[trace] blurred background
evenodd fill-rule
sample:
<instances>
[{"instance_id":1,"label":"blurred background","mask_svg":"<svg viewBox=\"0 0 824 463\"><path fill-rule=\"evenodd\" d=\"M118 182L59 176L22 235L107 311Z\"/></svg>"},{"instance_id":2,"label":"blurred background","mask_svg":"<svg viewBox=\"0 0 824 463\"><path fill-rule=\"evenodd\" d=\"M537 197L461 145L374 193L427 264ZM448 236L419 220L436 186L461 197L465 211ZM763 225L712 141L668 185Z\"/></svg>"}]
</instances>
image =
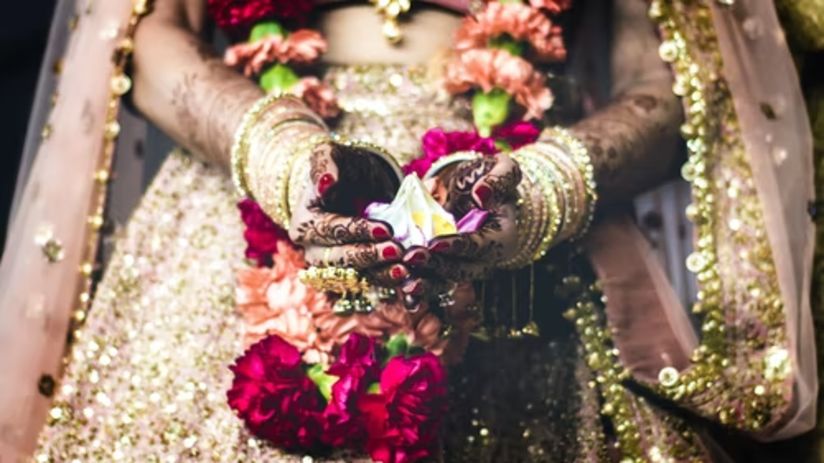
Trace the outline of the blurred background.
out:
<instances>
[{"instance_id":1,"label":"blurred background","mask_svg":"<svg viewBox=\"0 0 824 463\"><path fill-rule=\"evenodd\" d=\"M16 175L26 133L26 129L41 64L48 66L53 64L41 63L48 36L50 24L56 0L26 0L20 1L3 2L3 13L0 17L0 101L2 105L0 112L0 184L0 243L4 243L10 204L15 186Z\"/></svg>"}]
</instances>

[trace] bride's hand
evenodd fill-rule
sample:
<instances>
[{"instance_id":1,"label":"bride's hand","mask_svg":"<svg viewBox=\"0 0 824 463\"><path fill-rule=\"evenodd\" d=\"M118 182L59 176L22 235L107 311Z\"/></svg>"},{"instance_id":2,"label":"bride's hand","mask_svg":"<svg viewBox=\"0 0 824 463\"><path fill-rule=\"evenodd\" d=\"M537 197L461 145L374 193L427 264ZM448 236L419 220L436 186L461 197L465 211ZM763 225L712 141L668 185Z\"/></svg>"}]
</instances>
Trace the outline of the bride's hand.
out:
<instances>
[{"instance_id":1,"label":"bride's hand","mask_svg":"<svg viewBox=\"0 0 824 463\"><path fill-rule=\"evenodd\" d=\"M521 169L506 153L495 156L486 156L470 161L464 161L442 175L442 180L446 188L446 199L445 208L458 219L471 210L477 208L487 211L489 215L480 228L476 232L438 237L430 242L427 249L411 249L404 258L414 272L450 282L465 282L484 278L501 263L512 257L517 250L517 234L516 213L517 187L521 180Z\"/></svg>"},{"instance_id":2,"label":"bride's hand","mask_svg":"<svg viewBox=\"0 0 824 463\"><path fill-rule=\"evenodd\" d=\"M391 226L383 222L357 217L358 210L364 201L386 201L391 199L397 188L397 183L382 161L364 151L331 142L317 145L310 158L310 171L311 185L305 188L301 199L294 209L289 231L290 240L304 248L307 264L315 266L333 266L353 268L366 274L373 282L386 287L396 287L409 276L409 270L401 261L404 250L400 244L392 240L393 234Z\"/></svg>"}]
</instances>

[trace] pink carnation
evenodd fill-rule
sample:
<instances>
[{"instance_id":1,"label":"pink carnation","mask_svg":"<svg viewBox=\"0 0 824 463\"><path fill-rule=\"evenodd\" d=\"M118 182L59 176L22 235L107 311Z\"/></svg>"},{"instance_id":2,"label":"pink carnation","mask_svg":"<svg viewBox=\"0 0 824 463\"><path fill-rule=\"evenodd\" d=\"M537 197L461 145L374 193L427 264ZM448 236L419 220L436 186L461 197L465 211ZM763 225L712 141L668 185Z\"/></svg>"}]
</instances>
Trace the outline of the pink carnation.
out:
<instances>
[{"instance_id":1,"label":"pink carnation","mask_svg":"<svg viewBox=\"0 0 824 463\"><path fill-rule=\"evenodd\" d=\"M421 178L427 173L433 163L442 157L459 151L474 151L488 155L495 154L500 151L496 144L496 139L507 143L512 150L536 141L540 132L536 126L530 123L522 121L517 121L494 129L491 137L483 137L476 131L461 131L447 132L440 128L434 128L427 131L422 138L422 147L423 155L403 166L404 174L416 173Z\"/></svg>"},{"instance_id":2,"label":"pink carnation","mask_svg":"<svg viewBox=\"0 0 824 463\"><path fill-rule=\"evenodd\" d=\"M561 12L570 8L573 0L529 0L529 4L533 7L547 10L550 14L557 14Z\"/></svg>"},{"instance_id":3,"label":"pink carnation","mask_svg":"<svg viewBox=\"0 0 824 463\"><path fill-rule=\"evenodd\" d=\"M366 445L367 450L374 461L385 463L409 463L434 456L447 404L446 399L447 392L446 373L438 358L430 353L408 357L399 356L391 359L381 373L380 382L380 393L363 395L358 402L358 407L364 418L368 437Z\"/></svg>"},{"instance_id":4,"label":"pink carnation","mask_svg":"<svg viewBox=\"0 0 824 463\"><path fill-rule=\"evenodd\" d=\"M338 105L336 96L333 89L314 77L304 77L290 89L290 93L300 98L315 112L323 118L334 118L340 113L340 109Z\"/></svg>"},{"instance_id":5,"label":"pink carnation","mask_svg":"<svg viewBox=\"0 0 824 463\"><path fill-rule=\"evenodd\" d=\"M327 43L319 32L307 29L302 29L291 33L285 37L271 35L252 43L241 43L228 48L224 55L224 63L231 67L242 66L247 77L259 74L266 65L274 63L287 63L292 62L300 64L308 64L318 59L327 50Z\"/></svg>"},{"instance_id":6,"label":"pink carnation","mask_svg":"<svg viewBox=\"0 0 824 463\"><path fill-rule=\"evenodd\" d=\"M461 52L472 49L485 48L490 40L504 35L508 35L516 40L528 42L539 59L555 61L566 59L566 51L564 46L560 27L553 26L549 18L538 9L519 3L502 3L494 2L488 4L481 12L473 16L466 17L456 36L455 49Z\"/></svg>"},{"instance_id":7,"label":"pink carnation","mask_svg":"<svg viewBox=\"0 0 824 463\"><path fill-rule=\"evenodd\" d=\"M315 6L313 0L207 0L207 9L218 27L236 35L250 29L260 21L273 18L286 21L292 21L299 24L305 23Z\"/></svg>"},{"instance_id":8,"label":"pink carnation","mask_svg":"<svg viewBox=\"0 0 824 463\"><path fill-rule=\"evenodd\" d=\"M465 343L466 337L458 336L445 339L440 336L442 324L438 317L430 313L411 314L400 303L383 303L371 313L342 316L333 313L331 302L322 294L303 284L298 277L298 271L306 266L301 252L285 242L279 242L271 268L248 268L240 270L237 275L238 283L236 290L237 309L244 319L246 344L252 344L270 335L276 335L297 348L306 363L328 365L335 351L354 333L372 337L386 337L401 333L407 335L413 344L439 355L445 351L455 352L463 350L461 345L450 349L449 343L455 342ZM457 332L470 332L475 326L468 322L454 325Z\"/></svg>"},{"instance_id":9,"label":"pink carnation","mask_svg":"<svg viewBox=\"0 0 824 463\"><path fill-rule=\"evenodd\" d=\"M446 69L445 86L448 91L454 94L460 94L475 88L488 92L495 88L500 89L513 96L516 102L526 108L525 119L540 119L545 111L552 107L553 99L551 91L547 88L544 76L540 73L526 60L499 49L472 49L458 54Z\"/></svg>"},{"instance_id":10,"label":"pink carnation","mask_svg":"<svg viewBox=\"0 0 824 463\"><path fill-rule=\"evenodd\" d=\"M258 266L268 266L272 264L272 256L277 250L278 242L289 242L288 233L269 218L256 202L250 199L244 199L237 204L241 214L241 218L245 226L244 237L247 244L245 255L248 259L254 260Z\"/></svg>"},{"instance_id":11,"label":"pink carnation","mask_svg":"<svg viewBox=\"0 0 824 463\"><path fill-rule=\"evenodd\" d=\"M322 421L323 399L317 387L306 375L302 367L300 354L296 348L277 336L271 336L253 345L230 368L234 374L231 390L227 392L228 403L253 434L285 449L310 449L316 445L322 433Z\"/></svg>"}]
</instances>

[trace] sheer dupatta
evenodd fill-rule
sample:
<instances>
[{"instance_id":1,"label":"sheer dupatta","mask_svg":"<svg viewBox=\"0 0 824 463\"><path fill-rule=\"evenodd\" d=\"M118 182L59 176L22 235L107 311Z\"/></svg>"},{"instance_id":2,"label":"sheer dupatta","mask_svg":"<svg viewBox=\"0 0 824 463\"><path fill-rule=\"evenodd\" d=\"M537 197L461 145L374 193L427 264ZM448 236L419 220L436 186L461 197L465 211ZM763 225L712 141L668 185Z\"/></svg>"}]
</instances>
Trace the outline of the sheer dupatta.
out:
<instances>
[{"instance_id":1,"label":"sheer dupatta","mask_svg":"<svg viewBox=\"0 0 824 463\"><path fill-rule=\"evenodd\" d=\"M730 8L709 0L690 2L653 2L651 14L660 24L664 42L660 54L674 66L688 121L685 131L692 158L685 173L693 185L696 208L690 212L697 219L696 252L687 262L699 279L699 304L705 315L700 338L646 241L627 217L612 217L593 230L586 246L607 298L607 317L622 364L638 382L701 416L744 430L765 441L786 438L811 429L815 421L817 381L812 319L809 299L815 230L806 208L814 197L811 136L798 79L771 1L738 1Z\"/></svg>"},{"instance_id":2,"label":"sheer dupatta","mask_svg":"<svg viewBox=\"0 0 824 463\"><path fill-rule=\"evenodd\" d=\"M130 81L121 73L132 47L131 36L140 17L149 11L147 0L64 0L57 7L46 60L54 59L64 40L63 27L71 30L62 60L62 69L52 94L47 76L42 77L32 121L48 119L47 126L31 126L27 149L35 155L24 160L7 242L0 269L0 375L0 461L18 461L31 453L48 410L49 400L59 378L70 320L81 321L91 295L91 275L97 252L98 237L115 140L121 129L117 121L120 95L129 90ZM52 101L53 107L47 117L47 105Z\"/></svg>"}]
</instances>

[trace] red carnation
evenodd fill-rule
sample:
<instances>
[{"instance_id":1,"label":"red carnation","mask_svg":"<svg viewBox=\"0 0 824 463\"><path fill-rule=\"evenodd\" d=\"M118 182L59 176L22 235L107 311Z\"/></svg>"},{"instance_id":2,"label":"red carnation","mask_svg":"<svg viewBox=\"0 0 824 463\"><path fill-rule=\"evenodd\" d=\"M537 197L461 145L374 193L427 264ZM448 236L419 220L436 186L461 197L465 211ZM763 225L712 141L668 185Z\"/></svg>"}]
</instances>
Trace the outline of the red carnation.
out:
<instances>
[{"instance_id":1,"label":"red carnation","mask_svg":"<svg viewBox=\"0 0 824 463\"><path fill-rule=\"evenodd\" d=\"M217 26L232 33L244 33L260 21L268 19L275 19L292 22L298 25L304 25L315 6L313 0L208 0L208 11L215 21Z\"/></svg>"},{"instance_id":2,"label":"red carnation","mask_svg":"<svg viewBox=\"0 0 824 463\"><path fill-rule=\"evenodd\" d=\"M358 407L363 415L368 436L366 448L373 460L384 463L405 463L431 457L436 451L437 440L446 408L446 396L447 392L445 371L439 359L433 353L427 353L410 357L397 356L388 362L381 375L380 382L381 393L364 395L358 402Z\"/></svg>"},{"instance_id":3,"label":"red carnation","mask_svg":"<svg viewBox=\"0 0 824 463\"><path fill-rule=\"evenodd\" d=\"M310 449L318 443L322 430L321 417L324 401L316 385L307 376L302 367L300 354L296 348L277 336L270 336L253 345L230 368L235 374L231 389L227 393L228 402L253 434L285 449Z\"/></svg>"},{"instance_id":4,"label":"red carnation","mask_svg":"<svg viewBox=\"0 0 824 463\"><path fill-rule=\"evenodd\" d=\"M332 388L332 394L328 405L324 413L325 424L324 433L324 442L335 447L348 446L352 448L360 448L363 444L366 437L364 425L361 417L356 408L358 400L365 393L368 385L378 380L379 368L375 353L375 339L358 334L351 334L341 349L336 362L329 368L328 373L339 377Z\"/></svg>"},{"instance_id":5,"label":"red carnation","mask_svg":"<svg viewBox=\"0 0 824 463\"><path fill-rule=\"evenodd\" d=\"M540 133L537 127L529 122L521 121L516 121L494 129L491 137L483 137L476 131L461 131L447 132L440 128L434 128L427 131L422 138L422 147L423 155L403 166L404 174L416 173L420 178L425 175L433 163L446 155L461 151L474 151L489 155L500 152L495 140L505 142L513 150L536 141Z\"/></svg>"},{"instance_id":6,"label":"red carnation","mask_svg":"<svg viewBox=\"0 0 824 463\"><path fill-rule=\"evenodd\" d=\"M271 220L255 201L248 199L244 199L237 204L241 214L241 218L245 225L244 238L248 244L244 254L247 258L255 261L259 267L271 266L273 253L277 252L277 242L282 241L288 241L288 233Z\"/></svg>"}]
</instances>

